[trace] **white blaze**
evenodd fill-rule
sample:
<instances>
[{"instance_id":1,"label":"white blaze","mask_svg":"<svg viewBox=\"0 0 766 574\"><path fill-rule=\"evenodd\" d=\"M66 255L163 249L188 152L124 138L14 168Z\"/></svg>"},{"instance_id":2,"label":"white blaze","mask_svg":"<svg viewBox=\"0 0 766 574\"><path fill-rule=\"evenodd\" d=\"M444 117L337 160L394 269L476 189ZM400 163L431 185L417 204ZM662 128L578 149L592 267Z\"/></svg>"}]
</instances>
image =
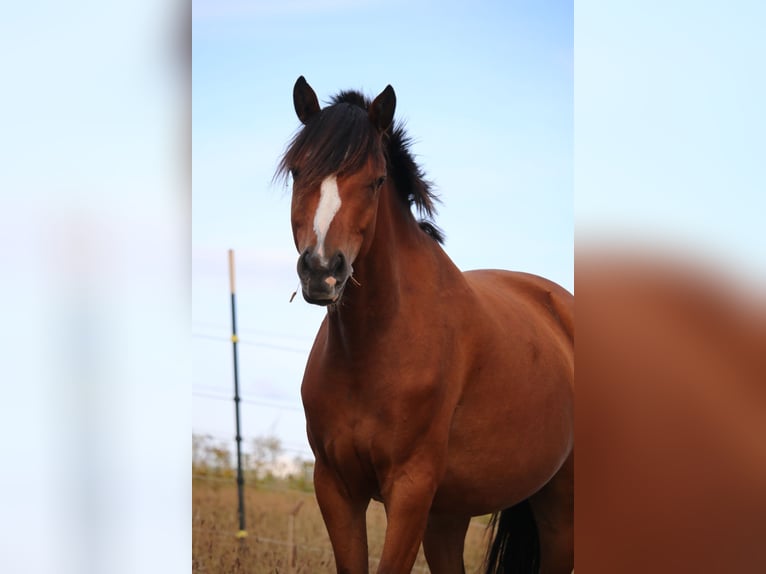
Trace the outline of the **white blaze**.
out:
<instances>
[{"instance_id":1,"label":"white blaze","mask_svg":"<svg viewBox=\"0 0 766 574\"><path fill-rule=\"evenodd\" d=\"M319 256L324 259L324 244L325 238L334 217L341 205L341 200L339 195L336 176L332 175L324 179L320 187L320 197L313 223L313 228L317 237L317 251Z\"/></svg>"}]
</instances>

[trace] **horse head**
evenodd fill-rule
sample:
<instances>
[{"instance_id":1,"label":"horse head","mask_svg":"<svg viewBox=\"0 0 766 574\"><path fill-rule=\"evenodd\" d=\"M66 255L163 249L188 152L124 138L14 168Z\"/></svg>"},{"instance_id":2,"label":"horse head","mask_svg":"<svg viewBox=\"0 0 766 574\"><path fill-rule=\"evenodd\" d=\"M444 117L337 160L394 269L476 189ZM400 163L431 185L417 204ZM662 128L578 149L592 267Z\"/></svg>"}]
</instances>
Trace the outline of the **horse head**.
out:
<instances>
[{"instance_id":1,"label":"horse head","mask_svg":"<svg viewBox=\"0 0 766 574\"><path fill-rule=\"evenodd\" d=\"M294 242L299 253L297 268L304 299L310 303L325 305L337 303L353 271L353 262L368 248L374 234L377 209L381 190L386 185L387 169L384 140L392 123L396 102L395 90L389 85L369 104L355 93L340 94L332 105L321 109L314 91L301 75L295 83L293 97L295 112L304 126L293 141L283 160L283 168L289 170L293 180L291 215Z\"/></svg>"}]
</instances>

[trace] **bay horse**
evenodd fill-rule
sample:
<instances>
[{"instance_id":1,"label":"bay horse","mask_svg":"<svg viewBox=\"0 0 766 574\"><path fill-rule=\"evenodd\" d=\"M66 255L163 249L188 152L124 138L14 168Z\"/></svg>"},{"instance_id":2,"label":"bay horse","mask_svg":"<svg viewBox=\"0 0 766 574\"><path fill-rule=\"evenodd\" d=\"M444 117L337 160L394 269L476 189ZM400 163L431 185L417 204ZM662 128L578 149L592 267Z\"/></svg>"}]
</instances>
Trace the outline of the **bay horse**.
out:
<instances>
[{"instance_id":1,"label":"bay horse","mask_svg":"<svg viewBox=\"0 0 766 574\"><path fill-rule=\"evenodd\" d=\"M396 94L390 85L371 101L357 91L340 91L323 110L314 91L301 75L293 87L293 104L302 126L290 142L277 170L277 177L292 178L291 218L301 292L307 302L328 307L306 364L302 387L308 438L315 457L314 489L331 542L338 573L368 573L366 511L372 499L383 502L388 523L377 573L410 573L421 543L432 573L464 573L464 539L472 516L494 513L494 538L487 553L487 572L569 573L573 568L573 295L555 283L531 274L496 270L460 271L441 248L442 233L430 220L418 221L411 208L432 219L436 196L410 151L410 140L400 122L394 122Z\"/></svg>"}]
</instances>

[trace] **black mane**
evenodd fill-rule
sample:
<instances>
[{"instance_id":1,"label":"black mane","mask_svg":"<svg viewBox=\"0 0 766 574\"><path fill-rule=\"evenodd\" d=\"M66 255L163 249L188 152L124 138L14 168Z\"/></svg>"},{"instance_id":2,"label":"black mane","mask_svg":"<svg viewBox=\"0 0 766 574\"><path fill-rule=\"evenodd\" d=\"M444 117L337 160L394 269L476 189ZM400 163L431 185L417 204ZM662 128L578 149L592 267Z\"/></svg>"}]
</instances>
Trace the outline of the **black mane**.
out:
<instances>
[{"instance_id":1,"label":"black mane","mask_svg":"<svg viewBox=\"0 0 766 574\"><path fill-rule=\"evenodd\" d=\"M335 95L324 109L309 121L292 139L277 169L275 178L286 178L289 173L300 177L307 187L315 187L327 176L334 173L349 173L360 169L369 155L381 150L386 158L388 173L401 200L407 206L415 206L420 216L427 218L419 222L422 230L440 243L444 241L443 232L431 221L436 213L435 203L439 201L432 188L432 183L425 178L425 174L415 161L410 149L411 139L407 134L402 123L395 120L381 139L368 119L368 111L371 101L358 91L344 90Z\"/></svg>"}]
</instances>

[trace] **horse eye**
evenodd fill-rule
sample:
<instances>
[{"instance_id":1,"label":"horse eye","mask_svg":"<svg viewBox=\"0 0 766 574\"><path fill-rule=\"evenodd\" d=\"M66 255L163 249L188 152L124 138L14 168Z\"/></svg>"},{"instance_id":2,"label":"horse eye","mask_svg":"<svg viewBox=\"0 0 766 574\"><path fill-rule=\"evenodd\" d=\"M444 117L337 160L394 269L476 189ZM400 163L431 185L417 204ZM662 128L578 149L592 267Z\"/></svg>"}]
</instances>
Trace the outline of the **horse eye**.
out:
<instances>
[{"instance_id":1,"label":"horse eye","mask_svg":"<svg viewBox=\"0 0 766 574\"><path fill-rule=\"evenodd\" d=\"M381 176L374 182L373 187L376 191L377 190L382 186L386 179L386 177L385 176Z\"/></svg>"}]
</instances>

